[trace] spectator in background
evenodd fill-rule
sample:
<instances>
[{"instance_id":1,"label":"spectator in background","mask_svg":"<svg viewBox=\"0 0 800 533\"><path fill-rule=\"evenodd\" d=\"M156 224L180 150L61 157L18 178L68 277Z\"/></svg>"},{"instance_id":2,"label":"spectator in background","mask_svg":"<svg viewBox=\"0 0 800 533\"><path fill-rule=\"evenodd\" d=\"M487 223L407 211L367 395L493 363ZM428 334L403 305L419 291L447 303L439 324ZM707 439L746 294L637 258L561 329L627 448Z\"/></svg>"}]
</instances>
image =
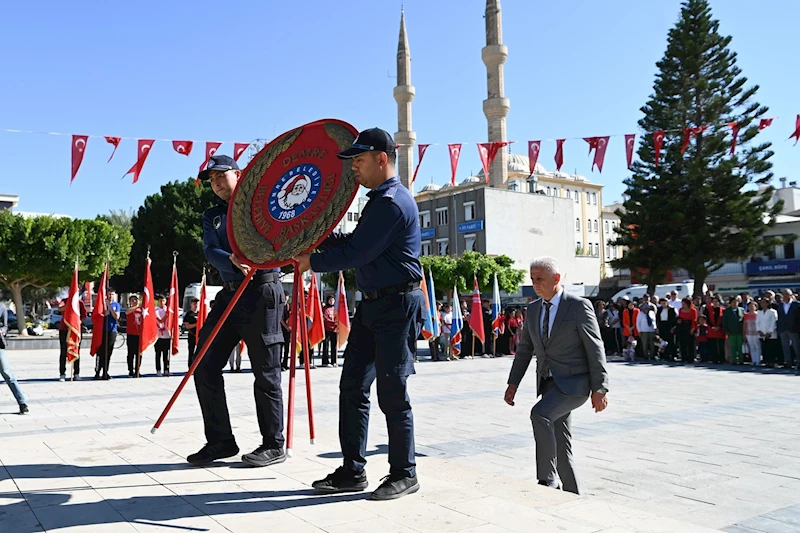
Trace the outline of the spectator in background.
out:
<instances>
[{"instance_id":1,"label":"spectator in background","mask_svg":"<svg viewBox=\"0 0 800 533\"><path fill-rule=\"evenodd\" d=\"M725 334L722 324L722 317L723 311L717 304L718 300L712 297L708 297L704 315L708 324L708 353L710 361L717 364L725 362Z\"/></svg>"},{"instance_id":2,"label":"spectator in background","mask_svg":"<svg viewBox=\"0 0 800 533\"><path fill-rule=\"evenodd\" d=\"M698 311L690 297L685 297L682 301L682 306L677 318L677 333L681 359L685 363L693 363L695 360L695 336L697 331Z\"/></svg>"},{"instance_id":3,"label":"spectator in background","mask_svg":"<svg viewBox=\"0 0 800 533\"><path fill-rule=\"evenodd\" d=\"M656 325L655 308L650 302L650 296L646 294L642 299L642 303L639 309L640 312L638 316L636 325L639 332L639 336L641 341L643 358L647 360L653 360L655 357L655 346L654 342Z\"/></svg>"},{"instance_id":4,"label":"spectator in background","mask_svg":"<svg viewBox=\"0 0 800 533\"><path fill-rule=\"evenodd\" d=\"M682 299L679 299L678 296L677 291L671 290L669 297L669 306L673 308L676 314L679 312L682 307Z\"/></svg>"},{"instance_id":5,"label":"spectator in background","mask_svg":"<svg viewBox=\"0 0 800 533\"><path fill-rule=\"evenodd\" d=\"M139 376L141 358L139 353L142 316L142 312L137 295L130 295L128 302L128 306L125 311L126 315L126 336L128 376L134 378Z\"/></svg>"},{"instance_id":6,"label":"spectator in background","mask_svg":"<svg viewBox=\"0 0 800 533\"><path fill-rule=\"evenodd\" d=\"M335 297L331 295L326 298L326 303L323 309L323 318L325 334L325 338L323 342L322 355L322 367L337 367L337 329L338 325L337 318L335 314Z\"/></svg>"},{"instance_id":7,"label":"spectator in background","mask_svg":"<svg viewBox=\"0 0 800 533\"><path fill-rule=\"evenodd\" d=\"M462 359L470 357L474 358L474 351L477 349L473 343L474 340L472 330L469 324L470 312L466 301L461 301L461 311L463 319L461 332L462 336L462 347L460 357Z\"/></svg>"},{"instance_id":8,"label":"spectator in background","mask_svg":"<svg viewBox=\"0 0 800 533\"><path fill-rule=\"evenodd\" d=\"M767 367L772 367L779 361L781 350L777 332L778 312L772 306L771 298L763 298L760 303L760 309L757 313L756 325L758 334L761 340L761 352L763 361Z\"/></svg>"},{"instance_id":9,"label":"spectator in background","mask_svg":"<svg viewBox=\"0 0 800 533\"><path fill-rule=\"evenodd\" d=\"M604 302L602 300L598 300L595 304L595 313L604 347L605 353L607 357L612 351L610 337L609 313Z\"/></svg>"},{"instance_id":10,"label":"spectator in background","mask_svg":"<svg viewBox=\"0 0 800 533\"><path fill-rule=\"evenodd\" d=\"M677 323L677 312L666 298L659 299L660 307L656 314L656 324L658 332L658 336L667 343L666 347L660 351L659 357L663 360L674 361L677 354L676 349L675 335Z\"/></svg>"},{"instance_id":11,"label":"spectator in background","mask_svg":"<svg viewBox=\"0 0 800 533\"><path fill-rule=\"evenodd\" d=\"M455 358L452 354L452 346L450 338L451 333L452 319L453 319L450 305L446 303L442 305L442 318L441 325L442 333L441 337L442 345L442 354L445 360L452 360Z\"/></svg>"},{"instance_id":12,"label":"spectator in background","mask_svg":"<svg viewBox=\"0 0 800 533\"><path fill-rule=\"evenodd\" d=\"M747 311L743 317L743 335L746 342L753 366L759 366L761 363L761 343L758 332L757 323L757 304L752 299L747 303Z\"/></svg>"},{"instance_id":13,"label":"spectator in background","mask_svg":"<svg viewBox=\"0 0 800 533\"><path fill-rule=\"evenodd\" d=\"M696 343L700 362L705 363L709 362L709 354L708 350L709 336L709 329L706 315L700 315L698 318L698 326L696 332Z\"/></svg>"},{"instance_id":14,"label":"spectator in background","mask_svg":"<svg viewBox=\"0 0 800 533\"><path fill-rule=\"evenodd\" d=\"M155 354L156 376L170 376L170 364L171 332L167 329L166 322L167 311L166 307L167 299L162 295L157 296L158 306L155 310L157 326L157 339L155 345ZM164 371L162 375L162 360Z\"/></svg>"},{"instance_id":15,"label":"spectator in background","mask_svg":"<svg viewBox=\"0 0 800 533\"><path fill-rule=\"evenodd\" d=\"M637 325L640 310L636 308L635 303L629 300L625 299L624 302L625 307L621 309L622 321L622 332L623 338L627 339L630 337L639 338L639 333Z\"/></svg>"},{"instance_id":16,"label":"spectator in background","mask_svg":"<svg viewBox=\"0 0 800 533\"><path fill-rule=\"evenodd\" d=\"M620 355L624 346L623 343L621 317L619 307L613 302L609 304L607 311L608 311L610 332L612 347L612 351L614 355Z\"/></svg>"},{"instance_id":17,"label":"spectator in background","mask_svg":"<svg viewBox=\"0 0 800 533\"><path fill-rule=\"evenodd\" d=\"M21 389L11 368L10 363L5 355L6 343L6 337L8 329L8 310L4 302L0 301L0 374L8 385L19 406L19 414L23 415L29 412L25 396Z\"/></svg>"},{"instance_id":18,"label":"spectator in background","mask_svg":"<svg viewBox=\"0 0 800 533\"><path fill-rule=\"evenodd\" d=\"M785 368L791 368L794 357L800 363L800 304L794 300L792 292L788 289L783 289L782 294L782 298L777 310L778 314L778 321L777 325L778 335L781 343Z\"/></svg>"},{"instance_id":19,"label":"spectator in background","mask_svg":"<svg viewBox=\"0 0 800 533\"><path fill-rule=\"evenodd\" d=\"M729 353L730 353L730 363L735 364L741 364L744 362L743 351L743 319L744 313L742 309L738 304L738 297L731 297L728 302L729 304L723 313L723 329L727 337Z\"/></svg>"}]
</instances>

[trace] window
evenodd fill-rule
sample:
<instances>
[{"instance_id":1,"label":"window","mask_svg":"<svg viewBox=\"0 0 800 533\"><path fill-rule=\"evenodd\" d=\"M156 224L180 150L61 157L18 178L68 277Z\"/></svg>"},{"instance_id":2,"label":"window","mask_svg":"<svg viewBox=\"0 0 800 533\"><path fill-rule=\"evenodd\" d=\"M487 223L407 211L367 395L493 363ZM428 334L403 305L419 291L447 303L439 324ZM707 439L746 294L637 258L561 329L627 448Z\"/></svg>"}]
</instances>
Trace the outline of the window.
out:
<instances>
[{"instance_id":1,"label":"window","mask_svg":"<svg viewBox=\"0 0 800 533\"><path fill-rule=\"evenodd\" d=\"M580 232L581 229L580 220L579 218L576 218L575 224L575 228L577 232Z\"/></svg>"},{"instance_id":2,"label":"window","mask_svg":"<svg viewBox=\"0 0 800 533\"><path fill-rule=\"evenodd\" d=\"M576 246L576 255L582 255L583 253L583 251L581 241L577 241Z\"/></svg>"},{"instance_id":3,"label":"window","mask_svg":"<svg viewBox=\"0 0 800 533\"><path fill-rule=\"evenodd\" d=\"M591 232L592 230L591 220L587 220L587 232Z\"/></svg>"},{"instance_id":4,"label":"window","mask_svg":"<svg viewBox=\"0 0 800 533\"><path fill-rule=\"evenodd\" d=\"M579 191L575 190L577 191L574 191L574 199L575 203L579 203L580 195Z\"/></svg>"},{"instance_id":5,"label":"window","mask_svg":"<svg viewBox=\"0 0 800 533\"><path fill-rule=\"evenodd\" d=\"M589 255L594 255L593 245L592 243L588 243L588 251Z\"/></svg>"},{"instance_id":6,"label":"window","mask_svg":"<svg viewBox=\"0 0 800 533\"><path fill-rule=\"evenodd\" d=\"M567 199L571 199L572 198L571 191L568 189L566 189L566 197Z\"/></svg>"},{"instance_id":7,"label":"window","mask_svg":"<svg viewBox=\"0 0 800 533\"><path fill-rule=\"evenodd\" d=\"M551 196L551 187L547 187L546 191L546 195L549 196Z\"/></svg>"},{"instance_id":8,"label":"window","mask_svg":"<svg viewBox=\"0 0 800 533\"><path fill-rule=\"evenodd\" d=\"M536 182L534 181L528 181L528 192L531 193L535 193L536 191Z\"/></svg>"},{"instance_id":9,"label":"window","mask_svg":"<svg viewBox=\"0 0 800 533\"><path fill-rule=\"evenodd\" d=\"M599 256L600 254L600 248L599 243L595 243L594 248L594 254L595 256Z\"/></svg>"},{"instance_id":10,"label":"window","mask_svg":"<svg viewBox=\"0 0 800 533\"><path fill-rule=\"evenodd\" d=\"M421 246L421 255L423 256L427 256L431 255L431 242L429 241L422 241Z\"/></svg>"},{"instance_id":11,"label":"window","mask_svg":"<svg viewBox=\"0 0 800 533\"><path fill-rule=\"evenodd\" d=\"M790 243L788 244L784 244L784 258L787 259L793 259L795 258L795 254L794 243Z\"/></svg>"},{"instance_id":12,"label":"window","mask_svg":"<svg viewBox=\"0 0 800 533\"><path fill-rule=\"evenodd\" d=\"M591 193L587 191L585 191L585 200L587 205L589 205L591 202Z\"/></svg>"},{"instance_id":13,"label":"window","mask_svg":"<svg viewBox=\"0 0 800 533\"><path fill-rule=\"evenodd\" d=\"M420 226L423 228L427 228L431 226L431 222L430 211L421 211L419 217L420 215Z\"/></svg>"},{"instance_id":14,"label":"window","mask_svg":"<svg viewBox=\"0 0 800 533\"><path fill-rule=\"evenodd\" d=\"M593 223L594 231L595 233L599 232L598 225L598 221L595 219Z\"/></svg>"},{"instance_id":15,"label":"window","mask_svg":"<svg viewBox=\"0 0 800 533\"><path fill-rule=\"evenodd\" d=\"M605 221L604 222L604 231L607 235L609 232L609 224L607 220Z\"/></svg>"},{"instance_id":16,"label":"window","mask_svg":"<svg viewBox=\"0 0 800 533\"><path fill-rule=\"evenodd\" d=\"M439 226L448 225L449 221L448 212L448 207L438 208L436 211L437 217L437 221Z\"/></svg>"},{"instance_id":17,"label":"window","mask_svg":"<svg viewBox=\"0 0 800 533\"><path fill-rule=\"evenodd\" d=\"M448 255L449 251L449 239L445 238L443 239L437 239L438 254L443 256Z\"/></svg>"},{"instance_id":18,"label":"window","mask_svg":"<svg viewBox=\"0 0 800 533\"><path fill-rule=\"evenodd\" d=\"M510 191L517 192L518 190L518 183L515 179L515 181L513 181L509 184L508 188Z\"/></svg>"},{"instance_id":19,"label":"window","mask_svg":"<svg viewBox=\"0 0 800 533\"><path fill-rule=\"evenodd\" d=\"M475 219L475 201L469 202L464 202L464 214L465 212L464 219L466 221L470 221Z\"/></svg>"},{"instance_id":20,"label":"window","mask_svg":"<svg viewBox=\"0 0 800 533\"><path fill-rule=\"evenodd\" d=\"M592 203L593 205L597 205L597 193L592 193Z\"/></svg>"},{"instance_id":21,"label":"window","mask_svg":"<svg viewBox=\"0 0 800 533\"><path fill-rule=\"evenodd\" d=\"M610 248L612 248L608 245L606 245L606 257L609 258L610 258L611 254Z\"/></svg>"},{"instance_id":22,"label":"window","mask_svg":"<svg viewBox=\"0 0 800 533\"><path fill-rule=\"evenodd\" d=\"M463 251L475 251L476 235L474 234L467 234L469 235L465 235L465 250Z\"/></svg>"}]
</instances>

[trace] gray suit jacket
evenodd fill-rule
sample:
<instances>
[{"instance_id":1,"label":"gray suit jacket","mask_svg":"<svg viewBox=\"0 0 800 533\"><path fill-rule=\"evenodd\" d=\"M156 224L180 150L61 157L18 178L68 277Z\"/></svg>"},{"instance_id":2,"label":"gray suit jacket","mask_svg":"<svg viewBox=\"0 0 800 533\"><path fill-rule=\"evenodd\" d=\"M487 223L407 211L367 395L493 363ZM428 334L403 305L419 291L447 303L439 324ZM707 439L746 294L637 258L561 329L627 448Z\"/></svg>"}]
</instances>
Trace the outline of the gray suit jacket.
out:
<instances>
[{"instance_id":1,"label":"gray suit jacket","mask_svg":"<svg viewBox=\"0 0 800 533\"><path fill-rule=\"evenodd\" d=\"M542 341L540 324L543 311L543 299L538 299L529 305L527 311L527 319L521 334L508 382L518 386L527 371L534 353L537 357L537 396L542 389L542 375L545 361L558 388L566 395L589 396L591 392L607 392L609 379L603 343L595 313L589 301L563 292L550 335L546 346Z\"/></svg>"}]
</instances>

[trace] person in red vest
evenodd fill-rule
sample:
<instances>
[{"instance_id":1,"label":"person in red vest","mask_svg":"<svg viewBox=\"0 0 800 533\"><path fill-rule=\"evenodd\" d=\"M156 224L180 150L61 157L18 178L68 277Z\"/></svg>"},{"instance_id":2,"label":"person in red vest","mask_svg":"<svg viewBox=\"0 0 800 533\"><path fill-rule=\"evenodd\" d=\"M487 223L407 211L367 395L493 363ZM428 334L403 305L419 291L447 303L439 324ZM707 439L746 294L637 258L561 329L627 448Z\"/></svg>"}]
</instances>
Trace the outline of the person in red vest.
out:
<instances>
[{"instance_id":1,"label":"person in red vest","mask_svg":"<svg viewBox=\"0 0 800 533\"><path fill-rule=\"evenodd\" d=\"M140 365L139 344L142 318L141 309L138 296L133 295L129 297L128 306L125 311L126 315L126 333L127 355L127 364L130 377L134 378L138 376Z\"/></svg>"},{"instance_id":2,"label":"person in red vest","mask_svg":"<svg viewBox=\"0 0 800 533\"><path fill-rule=\"evenodd\" d=\"M621 319L623 331L622 330L623 339L627 340L628 337L633 337L638 339L639 333L637 326L636 327L638 316L640 311L632 301L626 299L626 307L621 311L622 319Z\"/></svg>"},{"instance_id":3,"label":"person in red vest","mask_svg":"<svg viewBox=\"0 0 800 533\"><path fill-rule=\"evenodd\" d=\"M715 298L708 297L706 306L704 312L704 316L706 316L708 327L708 356L711 362L719 364L725 362L725 343L726 335L722 326L722 317L724 309Z\"/></svg>"},{"instance_id":4,"label":"person in red vest","mask_svg":"<svg viewBox=\"0 0 800 533\"><path fill-rule=\"evenodd\" d=\"M62 319L58 324L60 348L59 367L59 381L66 381L67 346L68 329L66 322ZM80 380L80 357L73 362L73 378L76 382ZM79 309L81 326L87 316L86 306L81 298L79 301ZM66 298L60 301L58 309L59 313L63 316L64 311L67 304Z\"/></svg>"},{"instance_id":5,"label":"person in red vest","mask_svg":"<svg viewBox=\"0 0 800 533\"><path fill-rule=\"evenodd\" d=\"M326 298L326 303L323 309L323 318L325 333L325 338L322 349L322 367L337 367L337 320L335 314L335 297L331 295Z\"/></svg>"}]
</instances>

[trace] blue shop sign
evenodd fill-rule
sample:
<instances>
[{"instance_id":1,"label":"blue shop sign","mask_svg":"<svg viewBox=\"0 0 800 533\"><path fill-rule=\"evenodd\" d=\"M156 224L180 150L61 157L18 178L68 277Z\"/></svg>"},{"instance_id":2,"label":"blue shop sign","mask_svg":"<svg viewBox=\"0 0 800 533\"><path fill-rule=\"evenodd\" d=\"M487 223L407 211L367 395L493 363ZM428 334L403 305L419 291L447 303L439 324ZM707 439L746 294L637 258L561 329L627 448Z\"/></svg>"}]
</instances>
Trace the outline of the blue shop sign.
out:
<instances>
[{"instance_id":1,"label":"blue shop sign","mask_svg":"<svg viewBox=\"0 0 800 533\"><path fill-rule=\"evenodd\" d=\"M790 260L754 262L748 262L746 265L747 275L777 275L794 274L800 272L800 259L792 259Z\"/></svg>"},{"instance_id":2,"label":"blue shop sign","mask_svg":"<svg viewBox=\"0 0 800 533\"><path fill-rule=\"evenodd\" d=\"M429 228L425 229L421 229L421 238L424 239L430 239L434 237L435 235L435 229L433 228Z\"/></svg>"},{"instance_id":3,"label":"blue shop sign","mask_svg":"<svg viewBox=\"0 0 800 533\"><path fill-rule=\"evenodd\" d=\"M484 225L483 220L474 220L469 222L459 223L457 228L459 233L465 233L484 230Z\"/></svg>"}]
</instances>

